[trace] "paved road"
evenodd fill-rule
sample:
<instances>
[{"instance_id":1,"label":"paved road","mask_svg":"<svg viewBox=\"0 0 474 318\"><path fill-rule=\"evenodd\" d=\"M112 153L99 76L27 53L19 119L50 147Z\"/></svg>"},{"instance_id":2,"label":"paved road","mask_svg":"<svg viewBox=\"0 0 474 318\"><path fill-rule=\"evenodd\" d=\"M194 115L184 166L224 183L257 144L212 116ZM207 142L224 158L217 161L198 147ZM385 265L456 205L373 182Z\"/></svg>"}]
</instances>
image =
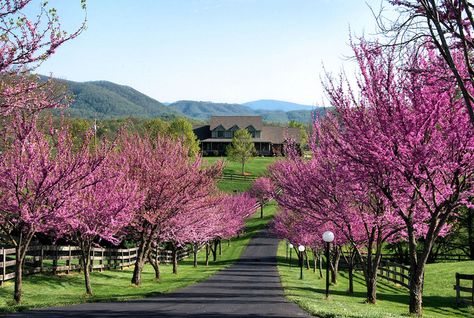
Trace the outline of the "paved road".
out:
<instances>
[{"instance_id":1,"label":"paved road","mask_svg":"<svg viewBox=\"0 0 474 318\"><path fill-rule=\"evenodd\" d=\"M49 308L19 313L8 317L34 317L38 318L73 317L180 317L188 318L195 317L223 317L310 317L296 305L287 301L284 296L276 266L276 252L278 240L270 236L267 231L263 231L251 240L239 261L230 267L219 272L210 278L198 284L164 295L128 302L98 303L82 304L65 307Z\"/></svg>"}]
</instances>

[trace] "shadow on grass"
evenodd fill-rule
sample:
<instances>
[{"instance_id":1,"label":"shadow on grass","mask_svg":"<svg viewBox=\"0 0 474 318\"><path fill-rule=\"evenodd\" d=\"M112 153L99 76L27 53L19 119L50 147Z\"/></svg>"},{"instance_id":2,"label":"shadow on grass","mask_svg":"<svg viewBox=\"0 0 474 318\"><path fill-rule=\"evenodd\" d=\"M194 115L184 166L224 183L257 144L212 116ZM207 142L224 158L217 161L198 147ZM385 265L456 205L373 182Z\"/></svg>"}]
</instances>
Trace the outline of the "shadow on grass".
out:
<instances>
[{"instance_id":1,"label":"shadow on grass","mask_svg":"<svg viewBox=\"0 0 474 318\"><path fill-rule=\"evenodd\" d=\"M459 314L460 312L473 313L468 306L464 306L456 307L456 298L453 296L445 296L423 295L423 307L433 312L444 313L448 310L452 311L453 314ZM391 283L386 283L380 282L378 286L377 295L377 299L381 301L402 304L406 305L408 309L409 299L408 290L388 285ZM356 291L352 294L348 294L347 291L336 289L330 289L330 294L345 297L361 298L361 303L364 303L367 295L362 291ZM325 294L325 289L316 287L296 286L287 287L290 292L305 291L320 294L321 296ZM362 285L365 281L361 278L356 276L354 282L358 281Z\"/></svg>"}]
</instances>

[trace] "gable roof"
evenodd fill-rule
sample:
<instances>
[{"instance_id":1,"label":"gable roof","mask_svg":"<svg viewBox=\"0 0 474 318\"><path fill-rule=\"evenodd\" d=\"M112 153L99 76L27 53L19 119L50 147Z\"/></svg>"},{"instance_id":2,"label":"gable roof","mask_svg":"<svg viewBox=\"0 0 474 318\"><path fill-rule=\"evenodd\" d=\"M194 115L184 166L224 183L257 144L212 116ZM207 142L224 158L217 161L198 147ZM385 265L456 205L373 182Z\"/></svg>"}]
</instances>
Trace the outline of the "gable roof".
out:
<instances>
[{"instance_id":1,"label":"gable roof","mask_svg":"<svg viewBox=\"0 0 474 318\"><path fill-rule=\"evenodd\" d=\"M263 126L261 137L262 139L270 141L273 144L283 144L286 140L291 139L295 140L298 145L301 141L301 133L299 128L280 127L270 126Z\"/></svg>"},{"instance_id":2,"label":"gable roof","mask_svg":"<svg viewBox=\"0 0 474 318\"><path fill-rule=\"evenodd\" d=\"M246 128L251 125L257 130L262 130L263 124L261 116L212 116L210 124L210 130L213 130L220 125L221 125L227 130L231 128L235 125L242 129Z\"/></svg>"}]
</instances>

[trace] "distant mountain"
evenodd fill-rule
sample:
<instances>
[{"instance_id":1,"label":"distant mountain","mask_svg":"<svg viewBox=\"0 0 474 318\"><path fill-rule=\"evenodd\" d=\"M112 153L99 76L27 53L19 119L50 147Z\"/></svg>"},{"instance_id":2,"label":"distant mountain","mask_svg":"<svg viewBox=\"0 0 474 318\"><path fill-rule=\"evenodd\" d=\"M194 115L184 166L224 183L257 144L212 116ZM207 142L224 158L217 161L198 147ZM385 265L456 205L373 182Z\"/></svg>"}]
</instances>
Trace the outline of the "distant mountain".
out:
<instances>
[{"instance_id":1,"label":"distant mountain","mask_svg":"<svg viewBox=\"0 0 474 318\"><path fill-rule=\"evenodd\" d=\"M253 109L245 105L239 104L234 104L218 103L198 101L180 101L169 104L169 107L182 113L184 116L199 120L208 120L212 115L226 116L249 115L258 115L262 116L263 120L267 122L280 123L286 123L292 120L307 123L311 122L313 112L322 113L326 112L324 108L310 108L306 110L282 111L275 111L260 109Z\"/></svg>"},{"instance_id":2,"label":"distant mountain","mask_svg":"<svg viewBox=\"0 0 474 318\"><path fill-rule=\"evenodd\" d=\"M138 117L145 118L175 116L181 115L180 113L172 109L130 87L105 81L79 82L69 81L57 79L58 81L66 84L68 91L74 96L74 101L71 106L65 111L74 117L105 119L125 117Z\"/></svg>"},{"instance_id":3,"label":"distant mountain","mask_svg":"<svg viewBox=\"0 0 474 318\"><path fill-rule=\"evenodd\" d=\"M214 115L224 116L247 115L256 115L256 112L248 107L238 104L216 103L211 102L195 101L178 101L168 105L171 109L176 110L187 116L195 119L199 119L204 120L209 118Z\"/></svg>"},{"instance_id":4,"label":"distant mountain","mask_svg":"<svg viewBox=\"0 0 474 318\"><path fill-rule=\"evenodd\" d=\"M243 105L255 110L283 111L283 112L299 110L310 110L314 109L314 106L307 105L277 100L263 99L264 100L250 101L252 102L243 103Z\"/></svg>"},{"instance_id":5,"label":"distant mountain","mask_svg":"<svg viewBox=\"0 0 474 318\"><path fill-rule=\"evenodd\" d=\"M207 121L213 115L227 116L248 115L260 115L265 122L286 123L291 120L307 123L311 122L313 112L323 113L327 110L323 108L313 107L281 101L269 100L264 100L241 104L232 104L185 100L164 104L128 86L121 85L106 81L100 81L78 82L55 79L60 82L65 83L68 90L74 98L74 103L65 111L74 117L105 119L115 118L132 117L146 118L183 116L200 121ZM277 110L281 108L287 109L304 107L303 110L291 110L287 111ZM42 80L48 77L41 76Z\"/></svg>"}]
</instances>

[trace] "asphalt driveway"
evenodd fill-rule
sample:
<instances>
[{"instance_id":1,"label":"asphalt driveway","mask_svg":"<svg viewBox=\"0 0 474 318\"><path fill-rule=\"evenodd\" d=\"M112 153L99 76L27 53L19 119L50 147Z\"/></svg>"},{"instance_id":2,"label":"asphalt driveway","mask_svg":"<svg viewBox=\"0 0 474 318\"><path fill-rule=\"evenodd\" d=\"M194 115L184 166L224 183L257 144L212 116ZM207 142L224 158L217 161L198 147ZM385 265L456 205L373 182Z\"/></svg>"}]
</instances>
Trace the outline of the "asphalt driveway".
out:
<instances>
[{"instance_id":1,"label":"asphalt driveway","mask_svg":"<svg viewBox=\"0 0 474 318\"><path fill-rule=\"evenodd\" d=\"M252 239L238 262L201 283L178 290L172 293L126 302L98 303L91 303L27 311L7 316L11 317L35 317L39 318L72 317L119 317L123 318L136 317L256 317L311 317L296 305L287 301L284 296L276 266L276 253L278 240L270 235L266 229Z\"/></svg>"}]
</instances>

